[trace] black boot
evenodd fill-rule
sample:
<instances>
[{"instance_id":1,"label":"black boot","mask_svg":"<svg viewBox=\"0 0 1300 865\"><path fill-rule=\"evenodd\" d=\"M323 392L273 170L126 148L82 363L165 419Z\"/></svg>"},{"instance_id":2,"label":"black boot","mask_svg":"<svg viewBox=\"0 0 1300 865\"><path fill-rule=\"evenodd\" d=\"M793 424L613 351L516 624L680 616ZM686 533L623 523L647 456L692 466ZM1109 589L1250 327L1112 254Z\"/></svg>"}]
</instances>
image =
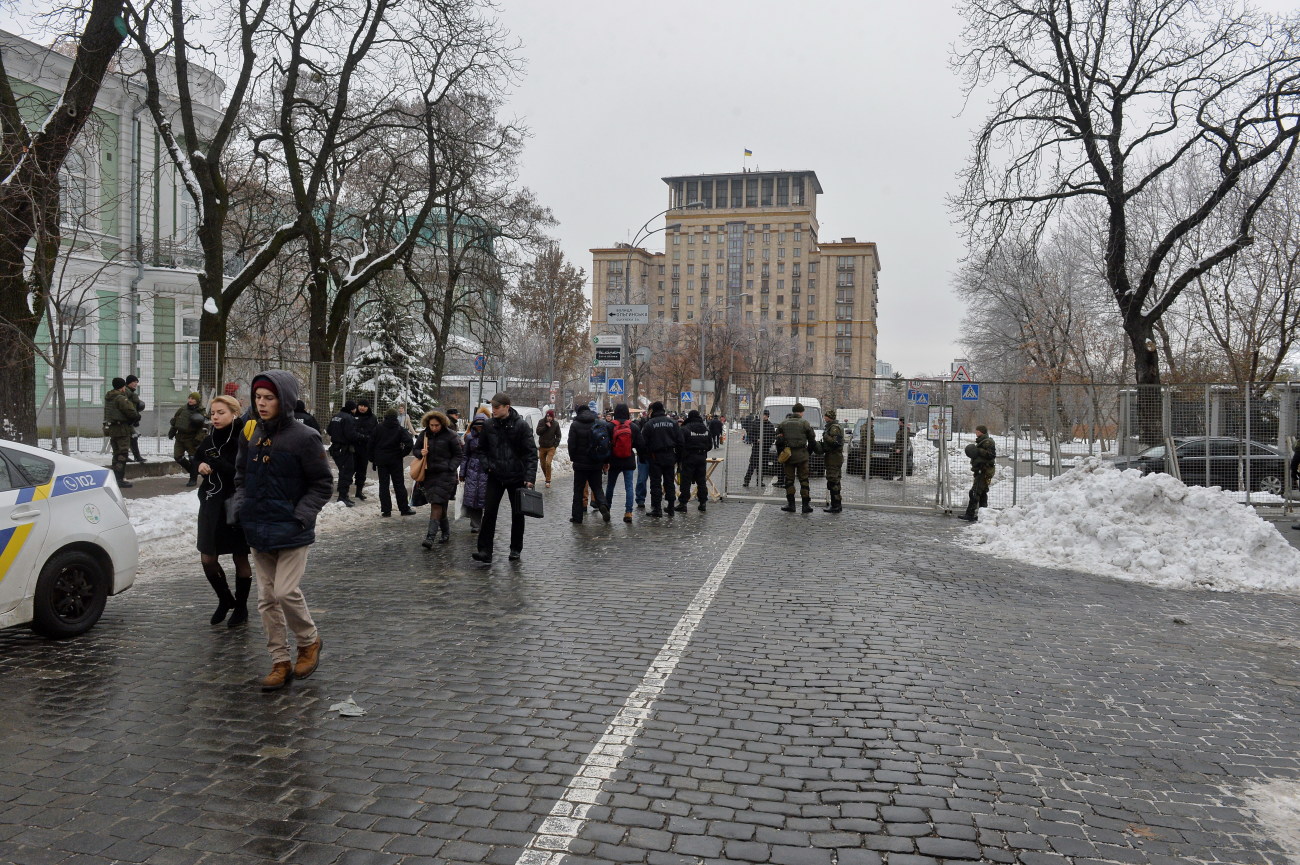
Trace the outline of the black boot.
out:
<instances>
[{"instance_id":1,"label":"black boot","mask_svg":"<svg viewBox=\"0 0 1300 865\"><path fill-rule=\"evenodd\" d=\"M450 535L449 530L449 523L448 518L444 517L439 520L439 524L441 532L439 539L439 543L448 543Z\"/></svg>"},{"instance_id":2,"label":"black boot","mask_svg":"<svg viewBox=\"0 0 1300 865\"><path fill-rule=\"evenodd\" d=\"M440 522L434 519L430 519L425 539L422 542L422 547L427 550L431 550L437 538L437 534Z\"/></svg>"},{"instance_id":3,"label":"black boot","mask_svg":"<svg viewBox=\"0 0 1300 865\"><path fill-rule=\"evenodd\" d=\"M236 577L234 597L235 605L228 622L228 627L233 628L246 623L248 619L248 611L247 604L253 581L251 577Z\"/></svg>"},{"instance_id":4,"label":"black boot","mask_svg":"<svg viewBox=\"0 0 1300 865\"><path fill-rule=\"evenodd\" d=\"M226 577L220 566L215 564L211 567L205 566L205 576L218 597L219 603L210 620L210 624L215 625L225 620L230 611L237 606L235 598L232 594Z\"/></svg>"},{"instance_id":5,"label":"black boot","mask_svg":"<svg viewBox=\"0 0 1300 865\"><path fill-rule=\"evenodd\" d=\"M133 484L125 479L125 470L124 469L114 469L114 474L119 488L129 488L133 487Z\"/></svg>"},{"instance_id":6,"label":"black boot","mask_svg":"<svg viewBox=\"0 0 1300 865\"><path fill-rule=\"evenodd\" d=\"M795 501L793 495L787 495L787 505L780 509L784 512L788 512L792 513L796 511Z\"/></svg>"},{"instance_id":7,"label":"black boot","mask_svg":"<svg viewBox=\"0 0 1300 865\"><path fill-rule=\"evenodd\" d=\"M132 436L131 441L131 453L134 461L142 464L147 462L140 453L138 436Z\"/></svg>"},{"instance_id":8,"label":"black boot","mask_svg":"<svg viewBox=\"0 0 1300 865\"><path fill-rule=\"evenodd\" d=\"M811 513L815 510L812 505L810 499L802 499L802 513Z\"/></svg>"},{"instance_id":9,"label":"black boot","mask_svg":"<svg viewBox=\"0 0 1300 865\"><path fill-rule=\"evenodd\" d=\"M363 492L363 485L359 483L356 487L356 499L360 501L365 501L366 498Z\"/></svg>"}]
</instances>

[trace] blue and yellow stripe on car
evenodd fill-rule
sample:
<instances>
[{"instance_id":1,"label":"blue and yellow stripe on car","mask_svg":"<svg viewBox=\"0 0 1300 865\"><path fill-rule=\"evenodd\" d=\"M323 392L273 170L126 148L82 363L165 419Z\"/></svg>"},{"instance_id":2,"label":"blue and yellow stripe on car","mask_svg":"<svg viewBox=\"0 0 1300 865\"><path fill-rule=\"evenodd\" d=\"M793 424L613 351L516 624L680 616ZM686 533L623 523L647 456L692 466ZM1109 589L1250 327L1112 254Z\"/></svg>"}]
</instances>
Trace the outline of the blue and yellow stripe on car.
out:
<instances>
[{"instance_id":1,"label":"blue and yellow stripe on car","mask_svg":"<svg viewBox=\"0 0 1300 865\"><path fill-rule=\"evenodd\" d=\"M23 524L0 529L0 581L5 578L32 531L35 520ZM19 490L15 507L37 501L49 499L56 477L44 484L36 487L26 487Z\"/></svg>"}]
</instances>

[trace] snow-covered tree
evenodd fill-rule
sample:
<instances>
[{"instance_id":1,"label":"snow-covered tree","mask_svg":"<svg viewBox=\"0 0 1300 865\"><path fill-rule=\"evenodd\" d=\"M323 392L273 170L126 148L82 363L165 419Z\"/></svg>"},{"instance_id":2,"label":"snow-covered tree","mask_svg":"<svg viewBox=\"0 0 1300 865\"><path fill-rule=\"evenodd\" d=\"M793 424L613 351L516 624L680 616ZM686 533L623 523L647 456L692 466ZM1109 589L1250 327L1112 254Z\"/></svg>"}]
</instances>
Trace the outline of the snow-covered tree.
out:
<instances>
[{"instance_id":1,"label":"snow-covered tree","mask_svg":"<svg viewBox=\"0 0 1300 865\"><path fill-rule=\"evenodd\" d=\"M416 416L438 405L434 373L423 360L424 353L415 323L398 300L381 293L374 297L363 309L366 319L358 339L361 349L344 371L344 384L348 397L370 396L374 410L378 412L398 403L405 403L410 413Z\"/></svg>"}]
</instances>

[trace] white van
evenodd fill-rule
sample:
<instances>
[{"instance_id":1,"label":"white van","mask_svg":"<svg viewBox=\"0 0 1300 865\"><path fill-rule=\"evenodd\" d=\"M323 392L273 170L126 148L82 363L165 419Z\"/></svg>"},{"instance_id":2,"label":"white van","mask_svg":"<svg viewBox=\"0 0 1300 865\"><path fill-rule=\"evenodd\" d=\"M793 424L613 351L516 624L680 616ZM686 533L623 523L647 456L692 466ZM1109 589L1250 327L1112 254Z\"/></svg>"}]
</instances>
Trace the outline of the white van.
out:
<instances>
[{"instance_id":1,"label":"white van","mask_svg":"<svg viewBox=\"0 0 1300 865\"><path fill-rule=\"evenodd\" d=\"M824 431L825 423L819 399L810 397L774 396L765 398L763 408L770 411L770 421L777 426L788 415L795 404L800 403L806 408L803 417L819 434Z\"/></svg>"}]
</instances>

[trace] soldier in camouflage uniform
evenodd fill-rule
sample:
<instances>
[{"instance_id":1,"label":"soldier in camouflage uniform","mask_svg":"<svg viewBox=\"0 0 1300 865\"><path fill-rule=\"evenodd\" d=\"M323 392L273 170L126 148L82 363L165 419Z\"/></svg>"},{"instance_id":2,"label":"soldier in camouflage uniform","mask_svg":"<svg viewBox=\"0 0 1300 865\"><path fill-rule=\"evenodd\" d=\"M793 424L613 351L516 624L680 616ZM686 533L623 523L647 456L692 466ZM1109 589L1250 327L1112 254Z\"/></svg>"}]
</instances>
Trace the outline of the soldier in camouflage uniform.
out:
<instances>
[{"instance_id":1,"label":"soldier in camouflage uniform","mask_svg":"<svg viewBox=\"0 0 1300 865\"><path fill-rule=\"evenodd\" d=\"M186 487L194 487L197 482L198 464L195 458L199 447L206 435L205 431L207 418L201 403L201 394L197 392L190 392L186 405L179 407L171 420L169 436L174 439L174 460L191 475Z\"/></svg>"},{"instance_id":2,"label":"soldier in camouflage uniform","mask_svg":"<svg viewBox=\"0 0 1300 865\"><path fill-rule=\"evenodd\" d=\"M811 504L811 492L809 484L809 471L810 453L815 443L815 433L810 424L803 418L804 406L798 402L777 428L777 453L789 447L790 456L783 465L787 498L787 506L781 509L787 512L795 512L795 476L799 479L803 513L810 513L814 510Z\"/></svg>"},{"instance_id":3,"label":"soldier in camouflage uniform","mask_svg":"<svg viewBox=\"0 0 1300 865\"><path fill-rule=\"evenodd\" d=\"M103 422L103 433L109 438L112 454L112 469L120 487L128 488L134 485L125 480L125 469L128 459L134 424L139 421L140 415L131 399L126 393L126 381L119 377L112 380L113 388L106 395Z\"/></svg>"},{"instance_id":4,"label":"soldier in camouflage uniform","mask_svg":"<svg viewBox=\"0 0 1300 865\"><path fill-rule=\"evenodd\" d=\"M843 461L844 431L837 421L837 413L833 408L824 412L828 423L821 439L822 449L825 459L825 470L826 486L829 499L828 507L822 510L828 513L842 513L841 482Z\"/></svg>"},{"instance_id":5,"label":"soldier in camouflage uniform","mask_svg":"<svg viewBox=\"0 0 1300 865\"><path fill-rule=\"evenodd\" d=\"M976 427L977 435L974 443L966 447L966 454L970 459L972 472L974 477L970 492L967 511L958 518L975 523L978 519L977 512L978 508L988 506L988 493L995 469L996 448L993 440L988 434L987 426L980 425Z\"/></svg>"}]
</instances>

